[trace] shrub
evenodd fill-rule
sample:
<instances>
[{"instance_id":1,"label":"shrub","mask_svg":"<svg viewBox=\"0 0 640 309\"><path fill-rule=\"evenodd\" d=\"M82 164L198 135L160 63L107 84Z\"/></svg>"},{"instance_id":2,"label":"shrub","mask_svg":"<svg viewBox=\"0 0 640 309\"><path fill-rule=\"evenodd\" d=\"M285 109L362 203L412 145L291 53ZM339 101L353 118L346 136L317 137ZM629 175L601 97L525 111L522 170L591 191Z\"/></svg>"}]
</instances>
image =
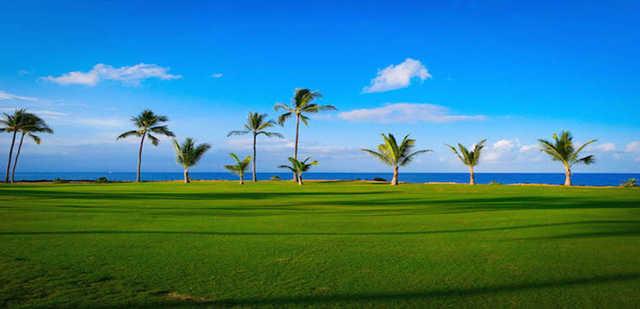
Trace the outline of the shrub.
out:
<instances>
[{"instance_id":1,"label":"shrub","mask_svg":"<svg viewBox=\"0 0 640 309\"><path fill-rule=\"evenodd\" d=\"M276 175L275 175L271 177L272 182L273 181L278 181L282 179L278 176Z\"/></svg>"},{"instance_id":2,"label":"shrub","mask_svg":"<svg viewBox=\"0 0 640 309\"><path fill-rule=\"evenodd\" d=\"M630 178L621 184L622 187L636 187L637 185L637 179L635 178Z\"/></svg>"},{"instance_id":3,"label":"shrub","mask_svg":"<svg viewBox=\"0 0 640 309\"><path fill-rule=\"evenodd\" d=\"M103 176L104 177L100 177L95 180L96 183L109 183L109 182L108 178Z\"/></svg>"},{"instance_id":4,"label":"shrub","mask_svg":"<svg viewBox=\"0 0 640 309\"><path fill-rule=\"evenodd\" d=\"M65 183L69 182L68 181L58 177L57 177L53 179L52 182L58 184Z\"/></svg>"},{"instance_id":5,"label":"shrub","mask_svg":"<svg viewBox=\"0 0 640 309\"><path fill-rule=\"evenodd\" d=\"M375 177L371 180L375 181L386 182L387 180L385 178L379 177Z\"/></svg>"}]
</instances>

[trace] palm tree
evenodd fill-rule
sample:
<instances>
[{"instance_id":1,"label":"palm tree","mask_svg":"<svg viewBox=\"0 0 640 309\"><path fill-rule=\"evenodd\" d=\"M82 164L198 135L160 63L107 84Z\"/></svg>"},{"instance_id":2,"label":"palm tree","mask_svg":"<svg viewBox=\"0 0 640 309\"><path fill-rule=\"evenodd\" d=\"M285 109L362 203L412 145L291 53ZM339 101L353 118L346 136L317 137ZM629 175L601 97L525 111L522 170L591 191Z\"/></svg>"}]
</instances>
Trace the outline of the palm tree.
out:
<instances>
[{"instance_id":1,"label":"palm tree","mask_svg":"<svg viewBox=\"0 0 640 309\"><path fill-rule=\"evenodd\" d=\"M197 146L192 138L186 138L182 144L183 145L179 144L177 140L173 139L173 144L178 164L182 165L184 172L184 183L190 183L191 179L190 180L189 168L197 164L197 162L201 159L205 152L209 150L212 147L208 144L204 143Z\"/></svg>"},{"instance_id":2,"label":"palm tree","mask_svg":"<svg viewBox=\"0 0 640 309\"><path fill-rule=\"evenodd\" d=\"M266 129L273 127L276 123L272 120L267 120L267 114L262 114L251 112L248 115L247 121L244 126L244 130L238 130L229 132L227 136L238 135L242 135L246 134L251 133L253 138L252 177L252 181L255 182L257 181L256 170L256 144L257 136L262 135L269 137L275 136L281 138L283 138L282 134L279 133L266 131Z\"/></svg>"},{"instance_id":3,"label":"palm tree","mask_svg":"<svg viewBox=\"0 0 640 309\"><path fill-rule=\"evenodd\" d=\"M43 119L34 114L30 113L25 113L23 126L19 130L21 135L18 147L13 165L11 176L11 182L13 183L15 180L15 174L21 152L21 149L24 141L24 137L27 136L33 140L37 144L41 144L41 138L34 133L45 133L52 134L53 130L49 127Z\"/></svg>"},{"instance_id":4,"label":"palm tree","mask_svg":"<svg viewBox=\"0 0 640 309\"><path fill-rule=\"evenodd\" d=\"M5 183L9 182L10 171L15 143L17 133L21 130L24 124L26 109L17 109L11 114L3 113L3 119L0 119L1 131L11 133L12 135L12 139L10 147L6 171L5 179Z\"/></svg>"},{"instance_id":5,"label":"palm tree","mask_svg":"<svg viewBox=\"0 0 640 309\"><path fill-rule=\"evenodd\" d=\"M234 153L231 153L230 156L235 160L236 164L234 165L225 165L224 167L228 170L238 175L240 180L240 185L244 184L244 174L251 161L251 156L247 156L242 160L240 160L238 156Z\"/></svg>"},{"instance_id":6,"label":"palm tree","mask_svg":"<svg viewBox=\"0 0 640 309\"><path fill-rule=\"evenodd\" d=\"M384 134L383 132L382 137L385 142L377 146L378 151L367 149L361 149L364 151L372 155L380 160L384 163L393 167L393 177L391 183L393 186L398 185L398 176L399 166L404 166L411 162L416 155L423 153L429 152L432 150L420 150L412 152L415 144L415 140L410 138L407 134L398 145L397 141L393 134Z\"/></svg>"},{"instance_id":7,"label":"palm tree","mask_svg":"<svg viewBox=\"0 0 640 309\"><path fill-rule=\"evenodd\" d=\"M562 131L559 137L555 132L553 135L553 142L542 139L539 139L541 150L551 156L553 161L559 161L563 164L565 171L565 186L571 186L572 182L571 178L572 174L571 167L576 164L582 164L589 165L595 162L595 156L590 155L579 158L580 152L585 149L585 147L597 141L594 139L587 142L576 148L574 147L572 134L568 131Z\"/></svg>"},{"instance_id":8,"label":"palm tree","mask_svg":"<svg viewBox=\"0 0 640 309\"><path fill-rule=\"evenodd\" d=\"M313 161L309 162L310 158L308 156L305 160L300 161L290 156L288 159L292 165L282 165L278 168L284 168L288 169L293 172L296 176L296 180L299 185L303 185L303 181L302 174L307 171L313 166L318 164L318 161Z\"/></svg>"},{"instance_id":9,"label":"palm tree","mask_svg":"<svg viewBox=\"0 0 640 309\"><path fill-rule=\"evenodd\" d=\"M278 123L283 126L287 119L295 116L296 122L296 129L294 147L294 154L293 158L297 160L298 156L299 136L299 128L301 120L306 125L308 125L309 117L305 114L313 113L317 113L321 111L336 110L335 106L329 105L320 105L312 102L316 99L322 97L321 93L304 88L295 90L291 106L283 103L277 103L274 107L275 111L280 111L284 112L278 117ZM294 173L294 182L297 176Z\"/></svg>"},{"instance_id":10,"label":"palm tree","mask_svg":"<svg viewBox=\"0 0 640 309\"><path fill-rule=\"evenodd\" d=\"M168 117L161 115L156 115L153 111L146 109L137 116L131 118L131 120L137 128L136 130L131 130L123 133L117 137L117 140L131 136L140 137L140 141L138 154L136 182L142 181L140 175L143 146L145 138L149 138L154 146L158 145L160 139L150 133L153 133L163 135L170 137L175 137L174 133L168 129L167 125L161 124L168 121Z\"/></svg>"},{"instance_id":11,"label":"palm tree","mask_svg":"<svg viewBox=\"0 0 640 309\"><path fill-rule=\"evenodd\" d=\"M460 160L464 164L468 166L470 174L469 185L475 185L474 167L479 164L480 155L486 141L485 138L478 143L474 145L473 150L469 151L463 144L458 143L458 150L453 146L447 145L452 151Z\"/></svg>"}]
</instances>

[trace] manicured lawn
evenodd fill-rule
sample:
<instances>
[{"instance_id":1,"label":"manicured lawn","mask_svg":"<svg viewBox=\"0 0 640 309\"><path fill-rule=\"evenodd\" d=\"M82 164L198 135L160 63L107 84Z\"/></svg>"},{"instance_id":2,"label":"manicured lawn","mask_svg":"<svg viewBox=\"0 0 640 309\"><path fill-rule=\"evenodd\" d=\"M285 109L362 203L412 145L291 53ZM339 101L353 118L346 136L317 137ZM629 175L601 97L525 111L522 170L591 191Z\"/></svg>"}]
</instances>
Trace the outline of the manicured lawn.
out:
<instances>
[{"instance_id":1,"label":"manicured lawn","mask_svg":"<svg viewBox=\"0 0 640 309\"><path fill-rule=\"evenodd\" d=\"M309 183L301 188L287 181L240 186L233 182L212 183L76 184L25 184L0 186L0 306L150 306L165 305L246 306L352 306L422 307L426 306L509 307L631 307L640 305L640 190L616 188L582 188L405 184L395 188L385 185L361 183Z\"/></svg>"}]
</instances>

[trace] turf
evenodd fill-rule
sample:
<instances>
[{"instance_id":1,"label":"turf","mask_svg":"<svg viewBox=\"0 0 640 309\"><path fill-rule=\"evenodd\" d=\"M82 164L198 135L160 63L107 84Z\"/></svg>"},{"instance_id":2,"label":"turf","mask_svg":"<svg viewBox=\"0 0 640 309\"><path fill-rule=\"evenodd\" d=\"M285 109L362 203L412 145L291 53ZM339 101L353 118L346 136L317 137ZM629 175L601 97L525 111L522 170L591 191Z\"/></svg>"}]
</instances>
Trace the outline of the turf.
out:
<instances>
[{"instance_id":1,"label":"turf","mask_svg":"<svg viewBox=\"0 0 640 309\"><path fill-rule=\"evenodd\" d=\"M202 183L84 184L25 184L0 186L0 307L46 307L183 306L295 307L299 306L398 307L632 307L640 305L640 190L620 188L575 188L489 185L478 186L405 184L395 188L381 184L332 182L312 183L299 187L287 181L240 185L232 182Z\"/></svg>"}]
</instances>

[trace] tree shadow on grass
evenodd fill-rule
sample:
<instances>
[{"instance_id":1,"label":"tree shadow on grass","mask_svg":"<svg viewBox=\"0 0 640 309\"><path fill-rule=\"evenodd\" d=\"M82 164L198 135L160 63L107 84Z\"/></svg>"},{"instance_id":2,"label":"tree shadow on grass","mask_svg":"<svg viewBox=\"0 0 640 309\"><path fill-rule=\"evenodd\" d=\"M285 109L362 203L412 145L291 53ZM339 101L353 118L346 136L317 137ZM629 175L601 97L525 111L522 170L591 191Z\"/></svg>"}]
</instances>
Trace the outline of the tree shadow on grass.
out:
<instances>
[{"instance_id":1,"label":"tree shadow on grass","mask_svg":"<svg viewBox=\"0 0 640 309\"><path fill-rule=\"evenodd\" d=\"M620 273L622 274L601 275L589 277L519 283L479 287L452 289L436 289L419 291L397 292L380 292L345 294L262 297L256 297L210 301L192 301L180 302L159 301L153 304L140 304L149 308L161 306L244 306L288 306L292 305L299 306L325 306L347 304L358 305L358 304L371 306L377 303L381 305L385 302L399 302L406 301L410 302L435 300L440 299L479 296L521 292L540 289L558 289L617 283L640 280L640 273Z\"/></svg>"},{"instance_id":2,"label":"tree shadow on grass","mask_svg":"<svg viewBox=\"0 0 640 309\"><path fill-rule=\"evenodd\" d=\"M151 230L147 231L141 230L142 231L129 230L125 231L117 230L90 230L68 231L37 231L15 232L0 232L0 236L20 236L43 235L59 236L70 235L97 235L101 234L110 235L151 235L155 234L164 235L190 235L213 236L403 236L420 235L441 234L462 233L506 231L541 228L571 226L582 226L595 227L603 225L608 228L601 233L613 233L610 227L616 224L614 236L626 235L640 235L640 221L632 220L591 220L589 221L583 221L513 226L484 228L452 229L448 230L406 231L364 232L250 232L228 232L206 231L159 231ZM597 235L597 232L589 232L590 235Z\"/></svg>"}]
</instances>

